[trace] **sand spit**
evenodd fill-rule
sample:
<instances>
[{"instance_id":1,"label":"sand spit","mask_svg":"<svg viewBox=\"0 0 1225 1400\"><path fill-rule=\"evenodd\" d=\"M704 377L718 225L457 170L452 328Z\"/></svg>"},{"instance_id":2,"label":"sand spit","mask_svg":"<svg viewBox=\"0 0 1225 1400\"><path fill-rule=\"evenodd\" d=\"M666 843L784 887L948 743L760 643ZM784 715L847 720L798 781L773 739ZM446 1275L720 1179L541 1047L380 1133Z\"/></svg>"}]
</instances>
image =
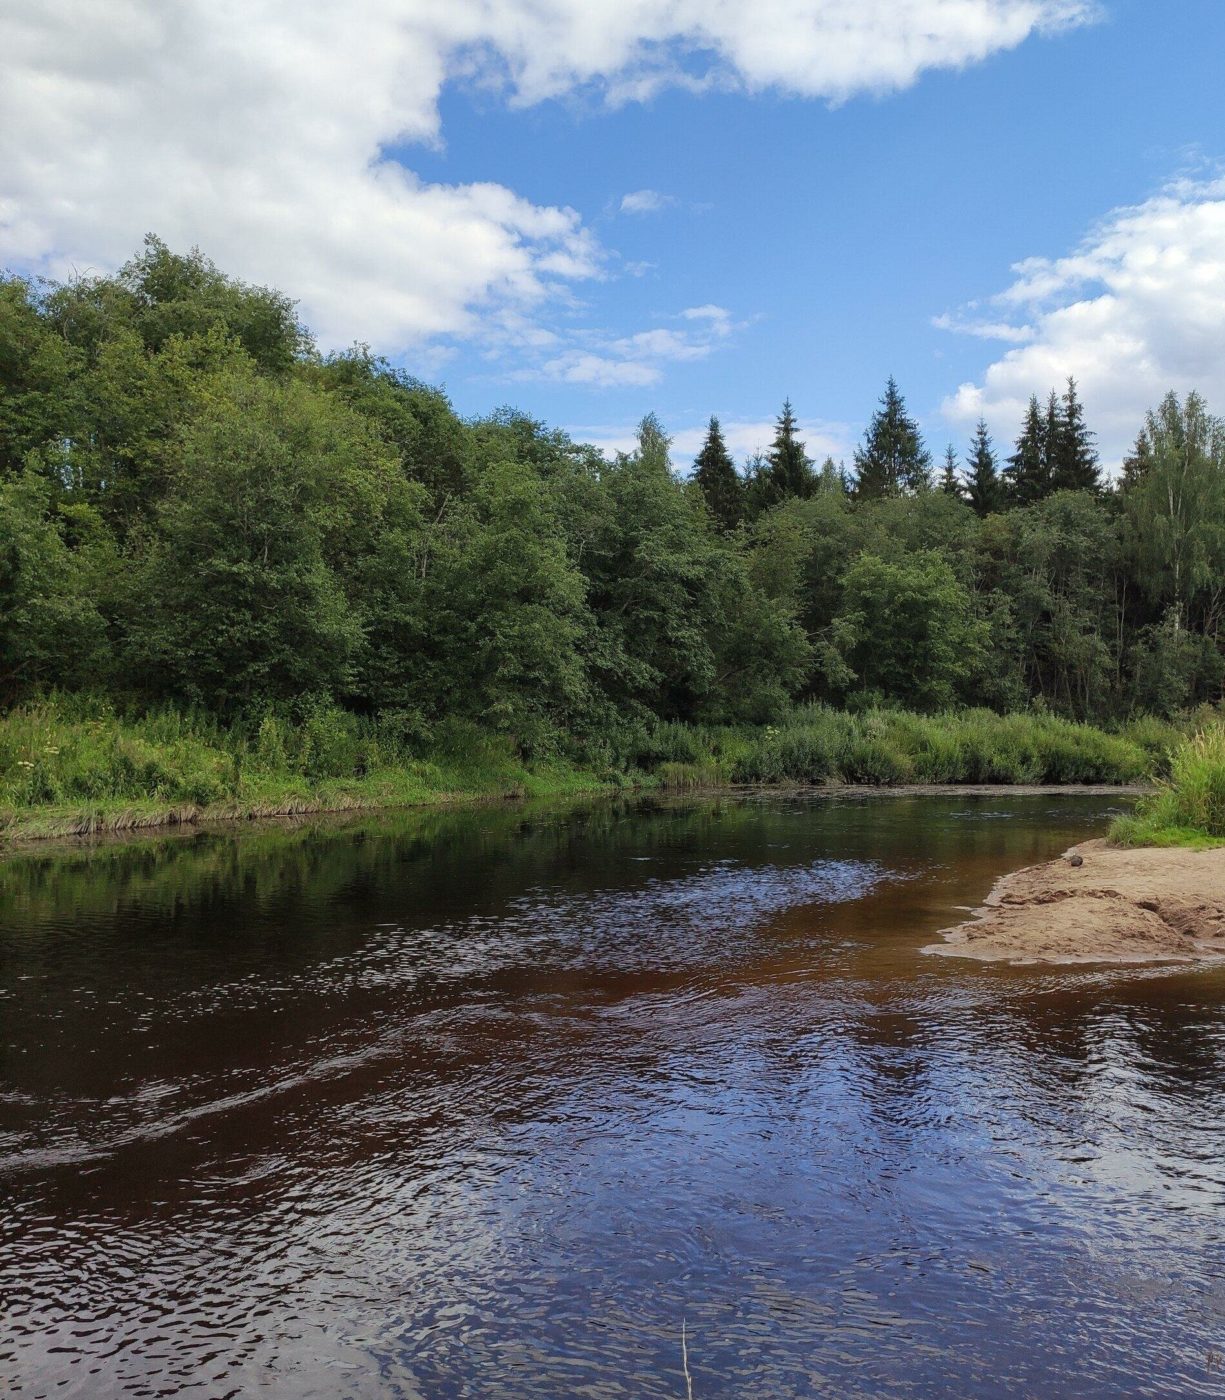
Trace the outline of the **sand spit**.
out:
<instances>
[{"instance_id":1,"label":"sand spit","mask_svg":"<svg viewBox=\"0 0 1225 1400\"><path fill-rule=\"evenodd\" d=\"M943 933L944 942L926 947L925 952L995 961L1068 964L1095 963L1190 962L1225 959L1225 848L1198 851L1162 848L1120 849L1097 840L1074 847L1058 860L1021 870L1002 878L970 920Z\"/></svg>"}]
</instances>

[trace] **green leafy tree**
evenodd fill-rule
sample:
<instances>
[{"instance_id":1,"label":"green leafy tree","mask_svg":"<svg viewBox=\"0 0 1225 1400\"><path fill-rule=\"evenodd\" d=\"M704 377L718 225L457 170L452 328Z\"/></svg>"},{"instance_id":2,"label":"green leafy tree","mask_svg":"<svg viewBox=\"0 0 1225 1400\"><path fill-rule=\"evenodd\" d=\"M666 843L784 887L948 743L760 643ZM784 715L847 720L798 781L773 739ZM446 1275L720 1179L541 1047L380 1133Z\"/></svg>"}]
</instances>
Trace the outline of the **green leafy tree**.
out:
<instances>
[{"instance_id":1,"label":"green leafy tree","mask_svg":"<svg viewBox=\"0 0 1225 1400\"><path fill-rule=\"evenodd\" d=\"M849 495L851 487L845 467L834 461L833 457L827 455L822 464L817 475L816 492L835 493L845 496Z\"/></svg>"},{"instance_id":2,"label":"green leafy tree","mask_svg":"<svg viewBox=\"0 0 1225 1400\"><path fill-rule=\"evenodd\" d=\"M864 444L855 452L856 496L862 500L872 500L906 491L915 492L930 487L931 460L915 422L909 415L895 380L891 375L877 411L865 433Z\"/></svg>"},{"instance_id":3,"label":"green leafy tree","mask_svg":"<svg viewBox=\"0 0 1225 1400\"><path fill-rule=\"evenodd\" d=\"M80 278L57 289L46 301L52 325L70 342L90 353L121 329L134 332L149 353L158 352L172 339L192 340L215 334L236 341L261 371L284 375L313 348L308 334L298 321L294 302L277 291L247 284L226 275L196 249L185 255L173 253L163 241L151 234L146 237L143 250L112 277Z\"/></svg>"},{"instance_id":4,"label":"green leafy tree","mask_svg":"<svg viewBox=\"0 0 1225 1400\"><path fill-rule=\"evenodd\" d=\"M1108 714L1113 706L1123 660L1119 647L1120 620L1116 602L1122 591L1125 567L1117 518L1107 505L1087 493L1064 492L983 522L986 559L982 566L982 586L997 590L1009 599L1011 626L1027 693L1051 708L1083 718Z\"/></svg>"},{"instance_id":5,"label":"green leafy tree","mask_svg":"<svg viewBox=\"0 0 1225 1400\"><path fill-rule=\"evenodd\" d=\"M1140 579L1147 594L1162 610L1171 609L1178 625L1187 626L1198 609L1205 632L1216 634L1225 600L1225 424L1210 414L1203 399L1193 391L1183 402L1171 391L1156 410L1148 412L1144 433L1144 467L1127 485L1124 497Z\"/></svg>"},{"instance_id":6,"label":"green leafy tree","mask_svg":"<svg viewBox=\"0 0 1225 1400\"><path fill-rule=\"evenodd\" d=\"M80 371L80 357L49 325L40 296L32 284L19 278L0 278L0 475L19 472L28 454L38 449L48 449L71 433L77 410L76 377ZM43 461L50 460L51 454L45 451Z\"/></svg>"},{"instance_id":7,"label":"green leafy tree","mask_svg":"<svg viewBox=\"0 0 1225 1400\"><path fill-rule=\"evenodd\" d=\"M987 626L976 617L972 594L958 581L946 559L932 552L920 552L894 563L863 552L846 573L837 629L841 653L860 688L909 707L927 711L945 708L962 697L985 660Z\"/></svg>"},{"instance_id":8,"label":"green leafy tree","mask_svg":"<svg viewBox=\"0 0 1225 1400\"><path fill-rule=\"evenodd\" d=\"M603 509L583 553L582 566L589 582L588 602L599 623L591 648L591 666L598 685L616 712L638 716L653 712L669 719L687 716L710 693L716 673L711 637L718 606L717 582L722 553L703 504L647 455L624 457L603 476Z\"/></svg>"},{"instance_id":9,"label":"green leafy tree","mask_svg":"<svg viewBox=\"0 0 1225 1400\"><path fill-rule=\"evenodd\" d=\"M405 665L419 669L419 686L427 711L438 716L457 711L511 736L530 752L549 747L560 730L579 721L589 701L584 653L590 629L583 577L568 556L551 491L528 464L502 461L488 464L470 498L457 507L453 516L438 523L422 555L422 650L404 657Z\"/></svg>"},{"instance_id":10,"label":"green leafy tree","mask_svg":"<svg viewBox=\"0 0 1225 1400\"><path fill-rule=\"evenodd\" d=\"M644 465L664 475L669 474L671 469L670 450L672 440L655 413L649 412L638 423L636 458Z\"/></svg>"},{"instance_id":11,"label":"green leafy tree","mask_svg":"<svg viewBox=\"0 0 1225 1400\"><path fill-rule=\"evenodd\" d=\"M158 691L226 711L312 692L337 698L349 691L363 636L359 612L346 589L381 522L388 495L401 481L394 459L360 418L303 385L270 381L251 374L229 373L212 382L202 410L184 432L177 450L176 489L158 506L128 622L130 654Z\"/></svg>"},{"instance_id":12,"label":"green leafy tree","mask_svg":"<svg viewBox=\"0 0 1225 1400\"><path fill-rule=\"evenodd\" d=\"M711 416L706 438L695 460L693 476L701 490L712 518L722 533L733 533L744 517L744 489L724 440L718 418Z\"/></svg>"},{"instance_id":13,"label":"green leafy tree","mask_svg":"<svg viewBox=\"0 0 1225 1400\"><path fill-rule=\"evenodd\" d=\"M98 569L83 550L70 550L64 538L64 522L54 510L52 486L35 471L0 480L0 696L9 703L48 686L85 687L105 679L105 622L95 602Z\"/></svg>"},{"instance_id":14,"label":"green leafy tree","mask_svg":"<svg viewBox=\"0 0 1225 1400\"><path fill-rule=\"evenodd\" d=\"M469 484L473 438L455 413L446 395L376 356L366 346L358 345L347 351L331 355L318 366L305 366L308 378L341 398L375 426L399 457L404 474L425 486L438 508L444 500L460 495Z\"/></svg>"}]
</instances>

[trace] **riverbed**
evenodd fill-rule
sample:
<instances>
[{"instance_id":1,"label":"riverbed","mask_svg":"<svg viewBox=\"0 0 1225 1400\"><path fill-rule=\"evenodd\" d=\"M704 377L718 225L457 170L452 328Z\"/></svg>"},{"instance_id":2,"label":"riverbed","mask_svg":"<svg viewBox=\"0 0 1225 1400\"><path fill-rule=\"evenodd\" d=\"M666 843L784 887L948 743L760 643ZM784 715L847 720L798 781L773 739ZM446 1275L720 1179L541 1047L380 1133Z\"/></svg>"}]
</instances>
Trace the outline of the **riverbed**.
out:
<instances>
[{"instance_id":1,"label":"riverbed","mask_svg":"<svg viewBox=\"0 0 1225 1400\"><path fill-rule=\"evenodd\" d=\"M1120 800L1105 796L962 794L939 796L751 796L479 809L185 834L11 854L0 869L0 1392L29 1396L508 1397L685 1397L682 1327L694 1397L1219 1396L1225 1392L1225 972L1218 968L1016 968L920 954L1003 874L1103 832Z\"/></svg>"}]
</instances>

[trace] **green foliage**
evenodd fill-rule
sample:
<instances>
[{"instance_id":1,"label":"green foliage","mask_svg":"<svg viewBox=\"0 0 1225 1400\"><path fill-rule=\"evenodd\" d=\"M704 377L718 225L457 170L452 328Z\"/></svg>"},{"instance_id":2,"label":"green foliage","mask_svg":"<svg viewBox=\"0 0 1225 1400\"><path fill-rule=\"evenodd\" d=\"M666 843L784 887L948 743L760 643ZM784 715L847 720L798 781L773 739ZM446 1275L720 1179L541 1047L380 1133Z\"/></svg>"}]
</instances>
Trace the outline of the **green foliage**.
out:
<instances>
[{"instance_id":1,"label":"green foliage","mask_svg":"<svg viewBox=\"0 0 1225 1400\"><path fill-rule=\"evenodd\" d=\"M722 532L728 534L734 532L741 522L744 514L744 490L723 438L718 418L712 415L709 424L706 439L694 462L693 476L701 490L712 518Z\"/></svg>"},{"instance_id":2,"label":"green foliage","mask_svg":"<svg viewBox=\"0 0 1225 1400\"><path fill-rule=\"evenodd\" d=\"M1161 784L1154 794L1141 800L1133 816L1116 821L1111 831L1111 840L1122 845L1168 844L1172 845L1220 843L1225 840L1225 726L1218 721L1181 744L1173 754L1169 779Z\"/></svg>"},{"instance_id":3,"label":"green foliage","mask_svg":"<svg viewBox=\"0 0 1225 1400\"><path fill-rule=\"evenodd\" d=\"M272 381L247 372L224 376L210 384L201 409L176 446L176 490L160 502L133 590L128 620L129 652L153 690L232 712L262 700L283 699L311 691L342 693L349 685L362 634L359 619L346 594L346 578L362 538L375 535L391 494L403 487L392 462L358 416L294 383Z\"/></svg>"},{"instance_id":4,"label":"green foliage","mask_svg":"<svg viewBox=\"0 0 1225 1400\"><path fill-rule=\"evenodd\" d=\"M842 606L834 622L837 644L859 687L905 706L926 710L942 709L958 699L982 666L988 638L986 626L974 616L973 600L948 563L935 552L921 551L895 564L868 553L861 554L846 573Z\"/></svg>"},{"instance_id":5,"label":"green foliage","mask_svg":"<svg viewBox=\"0 0 1225 1400\"><path fill-rule=\"evenodd\" d=\"M159 801L273 800L281 785L386 784L387 763L427 764L397 778L401 794L493 772L510 787L562 781L575 763L615 782L642 768L675 787L710 782L737 770L871 781L1026 778L1128 767L1031 717L1019 727L896 719L902 707L936 713L969 703L1118 727L1152 714L1177 724L1190 707L1220 700L1225 672L1225 431L1198 396L1168 397L1148 418L1119 490L1104 490L1076 385L1031 408L1002 482L984 423L960 471L951 447L937 491L917 425L892 379L855 458L855 486L831 459L814 475L787 401L770 451L738 477L714 417L690 482L672 471L669 433L653 413L641 419L636 450L613 461L510 407L464 422L441 392L360 346L321 358L285 295L230 279L200 253L177 254L153 238L118 274L55 285L0 279L0 706L34 709L48 693L109 696L123 734L72 776L39 777L47 803L156 792ZM805 701L846 707L845 720L797 725ZM1170 730L1155 721L1145 761L1163 763ZM653 751L665 726L677 726L667 753ZM773 746L745 726L786 732Z\"/></svg>"},{"instance_id":6,"label":"green foliage","mask_svg":"<svg viewBox=\"0 0 1225 1400\"><path fill-rule=\"evenodd\" d=\"M786 399L777 420L774 440L766 458L766 467L763 477L761 499L767 504L774 504L793 497L806 498L812 494L815 486L812 464L806 453L804 444L797 436L797 425L790 399Z\"/></svg>"},{"instance_id":7,"label":"green foliage","mask_svg":"<svg viewBox=\"0 0 1225 1400\"><path fill-rule=\"evenodd\" d=\"M1061 403L1050 451L1051 465L1051 485L1053 490L1096 491L1101 486L1097 454L1093 444L1094 435L1088 429L1074 378L1069 377Z\"/></svg>"},{"instance_id":8,"label":"green foliage","mask_svg":"<svg viewBox=\"0 0 1225 1400\"><path fill-rule=\"evenodd\" d=\"M53 511L51 487L42 477L30 472L0 481L0 697L12 697L43 686L85 684L94 679L105 658L105 626L94 599L94 572L101 563L98 549L70 549L64 539L64 520Z\"/></svg>"},{"instance_id":9,"label":"green foliage","mask_svg":"<svg viewBox=\"0 0 1225 1400\"><path fill-rule=\"evenodd\" d=\"M989 433L985 421L980 419L977 425L969 459L966 496L975 513L981 518L1001 509L1004 502L1004 493Z\"/></svg>"},{"instance_id":10,"label":"green foliage","mask_svg":"<svg viewBox=\"0 0 1225 1400\"><path fill-rule=\"evenodd\" d=\"M856 494L860 500L873 500L907 491L914 492L930 488L931 461L915 421L907 412L904 400L892 375L888 381L880 406L865 433L864 444L855 452Z\"/></svg>"},{"instance_id":11,"label":"green foliage","mask_svg":"<svg viewBox=\"0 0 1225 1400\"><path fill-rule=\"evenodd\" d=\"M1043 499L1053 489L1051 467L1048 449L1048 422L1044 420L1037 396L1030 398L1024 426L1003 473L1003 484L1007 502L1011 505L1023 506L1033 504Z\"/></svg>"},{"instance_id":12,"label":"green foliage","mask_svg":"<svg viewBox=\"0 0 1225 1400\"><path fill-rule=\"evenodd\" d=\"M940 490L946 495L956 499L963 499L963 489L958 468L958 460L954 446L950 442L947 446L939 483Z\"/></svg>"},{"instance_id":13,"label":"green foliage","mask_svg":"<svg viewBox=\"0 0 1225 1400\"><path fill-rule=\"evenodd\" d=\"M1135 740L1044 715L1000 716L989 711L974 710L923 717L899 711L869 710L858 715L814 705L796 710L782 725L761 731L739 758L732 773L736 781L763 783L803 783L844 782L883 785L900 783L1057 784L1130 783L1151 773L1153 760Z\"/></svg>"},{"instance_id":14,"label":"green foliage","mask_svg":"<svg viewBox=\"0 0 1225 1400\"><path fill-rule=\"evenodd\" d=\"M1138 576L1149 599L1163 610L1172 608L1178 626L1190 625L1199 616L1205 635L1217 632L1225 589L1225 423L1209 414L1201 396L1191 392L1183 403L1171 392L1156 410L1149 412L1140 442L1140 459L1125 487L1124 501Z\"/></svg>"}]
</instances>

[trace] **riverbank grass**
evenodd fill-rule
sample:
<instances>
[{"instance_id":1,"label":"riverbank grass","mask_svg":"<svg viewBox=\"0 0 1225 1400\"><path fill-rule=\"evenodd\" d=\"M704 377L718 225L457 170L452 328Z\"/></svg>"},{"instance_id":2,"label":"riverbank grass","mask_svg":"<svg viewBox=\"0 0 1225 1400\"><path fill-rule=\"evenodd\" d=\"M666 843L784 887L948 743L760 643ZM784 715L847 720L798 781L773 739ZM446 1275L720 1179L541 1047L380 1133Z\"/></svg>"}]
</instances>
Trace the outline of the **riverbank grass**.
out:
<instances>
[{"instance_id":1,"label":"riverbank grass","mask_svg":"<svg viewBox=\"0 0 1225 1400\"><path fill-rule=\"evenodd\" d=\"M1182 846L1201 848L1225 845L1225 725L1217 723L1180 744L1173 753L1168 780L1162 781L1154 793L1140 801L1134 814L1117 819L1110 830L1110 843L1121 846Z\"/></svg>"},{"instance_id":2,"label":"riverbank grass","mask_svg":"<svg viewBox=\"0 0 1225 1400\"><path fill-rule=\"evenodd\" d=\"M1002 716L983 710L924 716L888 709L849 713L818 705L799 707L777 724L758 728L661 723L603 747L556 737L551 747L526 753L510 739L457 719L424 729L402 716L362 717L328 705L294 714L270 713L228 727L206 712L164 708L133 714L75 697L53 697L0 715L0 837L36 838L218 820L523 797L563 797L632 787L684 793L742 786L1134 784L1162 775L1182 734L1176 727L1149 720L1115 733L1037 713Z\"/></svg>"},{"instance_id":3,"label":"riverbank grass","mask_svg":"<svg viewBox=\"0 0 1225 1400\"><path fill-rule=\"evenodd\" d=\"M509 741L462 722L438 726L427 749L395 722L368 720L329 707L294 723L271 715L249 730L222 727L212 716L167 708L133 717L71 701L51 700L12 711L0 719L0 836L34 839L210 821L439 804L467 800L578 795L606 790L609 778L556 757L527 762Z\"/></svg>"}]
</instances>

